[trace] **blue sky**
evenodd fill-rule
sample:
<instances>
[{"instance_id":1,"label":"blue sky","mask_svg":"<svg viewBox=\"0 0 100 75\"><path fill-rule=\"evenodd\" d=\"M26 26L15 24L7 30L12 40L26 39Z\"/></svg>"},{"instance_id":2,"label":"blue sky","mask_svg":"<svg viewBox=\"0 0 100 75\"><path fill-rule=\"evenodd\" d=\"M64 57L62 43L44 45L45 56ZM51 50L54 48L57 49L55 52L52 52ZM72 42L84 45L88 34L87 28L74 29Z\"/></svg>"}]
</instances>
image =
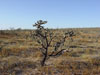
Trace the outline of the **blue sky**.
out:
<instances>
[{"instance_id":1,"label":"blue sky","mask_svg":"<svg viewBox=\"0 0 100 75\"><path fill-rule=\"evenodd\" d=\"M0 0L0 29L8 29L13 27L16 28L23 28L28 29L33 28L32 25L33 24L38 20L42 19L43 20L47 20L48 22L45 26L49 28L69 28L89 27L100 27L100 0Z\"/></svg>"}]
</instances>

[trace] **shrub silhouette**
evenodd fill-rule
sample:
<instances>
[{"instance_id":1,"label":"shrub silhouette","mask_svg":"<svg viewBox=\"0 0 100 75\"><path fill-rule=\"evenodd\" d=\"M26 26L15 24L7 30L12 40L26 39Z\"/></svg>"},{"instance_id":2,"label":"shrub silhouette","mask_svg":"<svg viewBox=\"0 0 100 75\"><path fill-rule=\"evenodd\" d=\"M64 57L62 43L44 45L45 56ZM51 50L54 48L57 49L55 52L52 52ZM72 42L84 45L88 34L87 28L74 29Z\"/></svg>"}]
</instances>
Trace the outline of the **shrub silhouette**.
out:
<instances>
[{"instance_id":1,"label":"shrub silhouette","mask_svg":"<svg viewBox=\"0 0 100 75\"><path fill-rule=\"evenodd\" d=\"M74 32L72 31L68 31L70 32L65 33L61 40L57 42L53 45L54 47L53 51L52 49L51 51L49 48L51 45L54 39L58 37L55 35L54 34L52 30L45 28L43 28L45 27L41 25L48 23L46 22L48 21L44 21L40 20L38 22L37 20L37 24L36 22L33 26L37 27L36 28L34 35L34 38L38 43L39 44L41 45L41 49L40 50L43 56L43 58L41 62L41 66L44 66L45 65L45 61L51 57L58 56L62 55L65 51L66 53L66 49L61 48L63 45L64 47L64 43L66 40L66 38L74 36Z\"/></svg>"}]
</instances>

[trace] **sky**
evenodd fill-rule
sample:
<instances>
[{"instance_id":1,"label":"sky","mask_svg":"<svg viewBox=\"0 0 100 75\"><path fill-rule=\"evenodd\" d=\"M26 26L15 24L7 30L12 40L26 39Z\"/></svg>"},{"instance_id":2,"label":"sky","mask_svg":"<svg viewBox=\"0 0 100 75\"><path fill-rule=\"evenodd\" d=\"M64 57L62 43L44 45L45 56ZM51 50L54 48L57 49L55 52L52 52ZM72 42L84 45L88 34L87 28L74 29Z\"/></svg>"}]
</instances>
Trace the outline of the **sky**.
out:
<instances>
[{"instance_id":1,"label":"sky","mask_svg":"<svg viewBox=\"0 0 100 75\"><path fill-rule=\"evenodd\" d=\"M100 0L0 0L0 29L18 28L29 29L33 29L32 23L33 25L37 20L41 20L48 21L48 22L45 26L45 27L52 28L72 28L95 27L100 27Z\"/></svg>"}]
</instances>

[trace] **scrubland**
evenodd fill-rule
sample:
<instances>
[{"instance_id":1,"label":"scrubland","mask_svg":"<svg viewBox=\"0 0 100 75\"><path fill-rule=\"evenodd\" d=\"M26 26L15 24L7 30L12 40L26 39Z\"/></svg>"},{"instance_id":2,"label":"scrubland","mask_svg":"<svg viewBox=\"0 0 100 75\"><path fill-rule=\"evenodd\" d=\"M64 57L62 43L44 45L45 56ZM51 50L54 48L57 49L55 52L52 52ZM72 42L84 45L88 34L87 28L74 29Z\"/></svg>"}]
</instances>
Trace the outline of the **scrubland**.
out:
<instances>
[{"instance_id":1,"label":"scrubland","mask_svg":"<svg viewBox=\"0 0 100 75\"><path fill-rule=\"evenodd\" d=\"M66 52L61 55L62 56L51 58L47 61L46 62L46 66L42 67L41 68L40 63L42 56L41 52L38 50L42 47L37 43L36 43L30 34L31 34L32 30L0 30L0 75L100 75L100 28L75 28L70 30L72 30L75 32L75 36L72 37L73 41L70 41L67 37L66 40L64 47L65 48L70 50L70 52ZM58 38L55 39L54 42L60 38L63 33L71 29L51 29L54 33L58 33ZM49 48L51 49L54 47L52 46ZM33 31L34 33L34 30Z\"/></svg>"}]
</instances>

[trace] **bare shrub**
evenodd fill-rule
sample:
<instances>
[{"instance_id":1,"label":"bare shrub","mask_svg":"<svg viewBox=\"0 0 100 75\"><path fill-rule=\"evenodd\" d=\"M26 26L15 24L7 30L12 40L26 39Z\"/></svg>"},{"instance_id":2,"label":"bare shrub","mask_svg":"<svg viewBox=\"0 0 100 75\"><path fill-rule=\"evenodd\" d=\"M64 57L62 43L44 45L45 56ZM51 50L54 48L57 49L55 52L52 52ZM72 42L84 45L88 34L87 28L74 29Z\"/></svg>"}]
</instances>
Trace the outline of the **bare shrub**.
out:
<instances>
[{"instance_id":1,"label":"bare shrub","mask_svg":"<svg viewBox=\"0 0 100 75\"><path fill-rule=\"evenodd\" d=\"M62 55L65 51L66 53L66 49L64 49L61 47L65 45L64 44L66 40L66 38L72 38L70 37L74 36L74 32L73 31L69 31L65 33L63 33L65 34L61 36L64 36L60 39L57 40L60 40L54 43L53 42L54 40L58 38L57 35L52 32L53 31L47 28L43 28L45 27L41 25L48 23L46 22L48 21L44 21L40 20L38 21L36 21L38 22L33 25L34 27L35 25L36 29L34 33L34 38L38 43L39 44L41 45L41 49L40 50L43 56L43 58L41 62L41 66L44 66L45 65L45 61L51 57L58 56ZM53 49L51 49L53 50L49 49L52 44L53 44Z\"/></svg>"}]
</instances>

